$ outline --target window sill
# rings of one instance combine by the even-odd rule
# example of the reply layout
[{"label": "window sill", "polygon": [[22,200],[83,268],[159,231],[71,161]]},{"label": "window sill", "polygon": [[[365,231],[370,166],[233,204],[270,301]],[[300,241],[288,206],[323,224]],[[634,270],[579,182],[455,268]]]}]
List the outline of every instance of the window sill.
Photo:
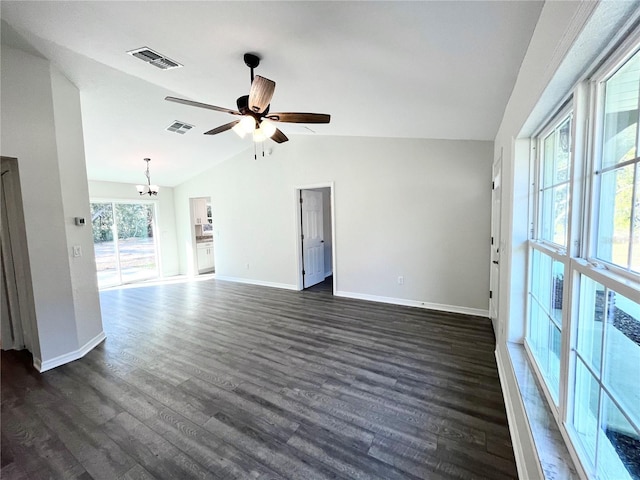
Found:
[{"label": "window sill", "polygon": [[528,422],[545,478],[549,480],[579,479],[579,477],[559,429],[529,362],[523,344],[508,343],[507,347],[517,381],[520,395],[525,408]]}]

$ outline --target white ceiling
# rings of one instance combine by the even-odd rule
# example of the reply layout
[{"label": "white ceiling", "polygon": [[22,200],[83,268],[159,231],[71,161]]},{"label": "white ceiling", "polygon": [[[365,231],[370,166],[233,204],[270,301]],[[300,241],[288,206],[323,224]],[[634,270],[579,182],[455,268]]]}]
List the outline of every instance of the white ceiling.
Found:
[{"label": "white ceiling", "polygon": [[[129,1],[1,1],[2,43],[36,51],[53,62],[81,91],[88,179],[137,183],[144,180],[142,157],[151,157],[152,182],[171,187],[251,146],[230,131],[213,137],[201,133],[233,119],[227,114],[166,102],[163,97],[171,95],[235,109],[235,98],[249,93],[249,71],[242,59],[244,52],[258,52],[263,61],[255,72],[277,82],[271,110],[328,113],[333,116],[329,125],[309,125],[317,135],[493,140],[543,3],[539,1],[309,2]],[[162,71],[124,53],[144,45],[183,64],[184,68]],[[184,135],[164,131],[176,119],[196,125],[195,129]],[[313,134],[301,125],[284,125],[282,129],[294,143],[298,134]],[[268,140],[270,149],[288,148]]]}]

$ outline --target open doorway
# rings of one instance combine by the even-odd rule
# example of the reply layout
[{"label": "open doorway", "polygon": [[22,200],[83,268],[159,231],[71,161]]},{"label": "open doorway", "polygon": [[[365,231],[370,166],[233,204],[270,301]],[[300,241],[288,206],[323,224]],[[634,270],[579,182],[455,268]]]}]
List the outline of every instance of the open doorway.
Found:
[{"label": "open doorway", "polygon": [[211,199],[210,197],[196,197],[190,199],[191,222],[192,226],[191,231],[193,241],[195,248],[193,249],[194,255],[193,261],[195,274],[215,273],[214,241],[213,234],[213,221]]},{"label": "open doorway", "polygon": [[297,188],[295,192],[296,196],[297,240],[297,247],[298,289],[303,290],[321,284],[331,287],[332,292],[335,291],[336,282],[335,259],[335,251],[334,192],[333,183],[329,183]]}]

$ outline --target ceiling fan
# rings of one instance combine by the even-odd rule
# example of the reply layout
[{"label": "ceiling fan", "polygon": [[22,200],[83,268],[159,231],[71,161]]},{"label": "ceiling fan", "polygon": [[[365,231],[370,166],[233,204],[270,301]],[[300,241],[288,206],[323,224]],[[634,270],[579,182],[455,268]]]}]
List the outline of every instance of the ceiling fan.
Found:
[{"label": "ceiling fan", "polygon": [[330,115],[315,113],[300,113],[290,112],[270,113],[270,104],[275,88],[276,82],[258,75],[254,76],[254,69],[260,64],[260,57],[247,52],[244,56],[244,63],[251,69],[251,86],[249,94],[237,98],[237,110],[230,109],[174,97],[168,96],[164,100],[227,113],[241,118],[215,128],[204,133],[206,135],[215,135],[231,129],[242,137],[251,134],[255,142],[260,142],[269,137],[277,143],[282,143],[288,141],[286,135],[276,127],[274,122],[297,123],[330,123]]}]

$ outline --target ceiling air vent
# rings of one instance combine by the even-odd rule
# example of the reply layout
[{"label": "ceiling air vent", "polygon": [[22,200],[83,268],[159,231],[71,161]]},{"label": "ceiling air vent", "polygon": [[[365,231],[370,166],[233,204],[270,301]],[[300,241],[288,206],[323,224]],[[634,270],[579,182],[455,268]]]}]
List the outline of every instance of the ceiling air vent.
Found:
[{"label": "ceiling air vent", "polygon": [[147,47],[141,48],[129,51],[127,53],[161,69],[166,70],[175,68],[182,67],[182,65],[152,50]]},{"label": "ceiling air vent", "polygon": [[186,123],[178,121],[173,121],[175,122],[168,127],[167,126],[166,130],[180,134],[184,134],[193,128],[194,128],[194,126]]}]

